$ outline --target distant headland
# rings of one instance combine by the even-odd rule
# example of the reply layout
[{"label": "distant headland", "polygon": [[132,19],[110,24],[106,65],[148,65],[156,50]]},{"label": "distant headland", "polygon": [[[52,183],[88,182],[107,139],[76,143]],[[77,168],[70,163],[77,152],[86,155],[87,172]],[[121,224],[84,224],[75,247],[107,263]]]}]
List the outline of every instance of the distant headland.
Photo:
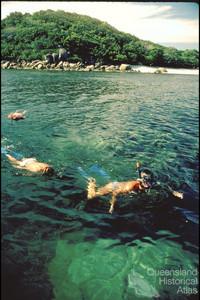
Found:
[{"label": "distant headland", "polygon": [[119,71],[157,73],[167,74],[171,73],[198,74],[199,60],[199,52],[196,50],[178,50],[175,48],[162,46],[151,42],[142,40],[132,35],[117,30],[106,23],[90,17],[61,11],[44,10],[31,15],[27,13],[23,14],[18,12],[12,13],[7,17],[1,21],[2,34],[1,67],[4,69],[37,69],[41,70],[46,69],[60,70],[103,71]]}]

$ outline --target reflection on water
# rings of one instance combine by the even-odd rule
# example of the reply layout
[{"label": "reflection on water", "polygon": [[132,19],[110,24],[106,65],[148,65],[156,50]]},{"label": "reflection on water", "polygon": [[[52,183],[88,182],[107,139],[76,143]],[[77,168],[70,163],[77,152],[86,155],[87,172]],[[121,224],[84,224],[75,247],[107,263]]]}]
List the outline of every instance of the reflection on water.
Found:
[{"label": "reflection on water", "polygon": [[[4,299],[43,299],[74,300],[83,299],[94,300],[178,299],[195,299],[196,284],[192,285],[193,290],[182,291],[177,295],[178,284],[171,285],[159,281],[159,276],[152,274],[153,270],[196,270],[198,263],[198,217],[197,212],[198,190],[198,95],[196,76],[168,75],[93,73],[18,71],[4,70],[2,74],[2,145],[20,153],[27,157],[33,156],[54,166],[57,173],[52,177],[32,175],[12,168],[6,158],[2,155],[2,240]],[[108,215],[108,198],[99,199],[86,203],[86,179],[83,172],[95,177],[99,185],[104,184],[109,180],[125,180],[136,177],[135,163],[138,159],[152,169],[161,183],[161,188],[144,195],[120,197],[114,215]],[[189,195],[184,202],[178,202],[171,198],[163,187],[166,182],[175,188],[181,186]],[[6,114],[17,109],[24,109],[28,111],[26,120],[14,122],[7,119]],[[189,279],[195,278],[195,273],[187,275]],[[178,274],[180,280],[184,275]]]}]

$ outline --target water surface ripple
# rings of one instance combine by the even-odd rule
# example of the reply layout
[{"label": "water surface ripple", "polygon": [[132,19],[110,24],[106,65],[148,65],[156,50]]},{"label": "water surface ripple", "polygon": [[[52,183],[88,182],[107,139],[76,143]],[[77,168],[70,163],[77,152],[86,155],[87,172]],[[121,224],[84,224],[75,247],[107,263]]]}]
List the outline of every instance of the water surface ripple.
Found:
[{"label": "water surface ripple", "polygon": [[[56,174],[51,177],[33,175],[12,168],[6,158],[2,155],[2,237],[4,300],[27,299],[86,300],[195,299],[195,289],[192,293],[177,295],[177,287],[159,283],[159,278],[151,274],[148,270],[175,269],[196,270],[198,262],[198,218],[197,214],[198,184],[198,77],[185,75],[157,75],[149,74],[78,72],[46,72],[19,70],[2,70],[2,145],[29,157],[33,156],[54,166]],[[170,200],[166,191],[152,191],[146,195],[121,197],[113,216],[107,213],[109,205],[107,198],[86,202],[86,181],[79,171],[80,167],[87,172],[94,164],[102,168],[112,180],[126,180],[136,177],[135,164],[137,160],[152,169],[161,183],[167,183],[176,188],[185,185],[190,187],[193,192],[189,202],[183,203]],[[24,121],[13,122],[7,119],[6,114],[17,109],[27,110],[27,117]],[[108,181],[98,173],[94,175],[99,185]]]}]

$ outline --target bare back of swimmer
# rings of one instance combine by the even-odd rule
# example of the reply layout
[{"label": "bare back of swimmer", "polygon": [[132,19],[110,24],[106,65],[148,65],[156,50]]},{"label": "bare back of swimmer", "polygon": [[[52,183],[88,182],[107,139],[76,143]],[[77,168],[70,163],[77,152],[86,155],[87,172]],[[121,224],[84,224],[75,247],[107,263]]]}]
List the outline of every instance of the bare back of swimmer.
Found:
[{"label": "bare back of swimmer", "polygon": [[132,192],[136,193],[144,191],[147,189],[149,189],[149,185],[142,180],[141,179],[125,181],[123,182],[111,182],[104,186],[97,189],[96,186],[96,180],[92,178],[90,178],[88,184],[88,189],[87,187],[88,194],[87,196],[88,200],[92,199],[96,197],[111,194],[112,196],[110,203],[111,204],[110,206],[109,213],[111,213],[114,211],[114,207],[117,200],[117,196],[121,194],[126,194]]},{"label": "bare back of swimmer", "polygon": [[12,164],[15,168],[27,170],[31,172],[38,173],[46,174],[49,173],[53,173],[54,170],[53,169],[49,164],[40,162],[35,158],[23,158],[22,160],[18,160],[14,158],[14,157],[9,154],[6,154],[7,157]]},{"label": "bare back of swimmer", "polygon": [[[114,211],[114,207],[116,203],[117,199],[116,197],[121,194],[125,194],[133,192],[136,193],[140,192],[144,192],[150,189],[153,185],[153,175],[151,171],[147,169],[143,169],[141,168],[141,164],[137,161],[136,166],[136,167],[139,177],[138,179],[126,181],[124,182],[111,182],[104,186],[99,188],[97,188],[96,184],[96,180],[93,178],[89,178],[87,190],[88,194],[87,195],[87,199],[90,200],[96,197],[111,194],[112,196],[110,203],[111,204],[110,206],[109,213],[112,213]],[[169,187],[170,191],[176,198],[183,199],[183,195],[181,192],[175,191]]]},{"label": "bare back of swimmer", "polygon": [[26,111],[21,112],[19,111],[15,111],[17,112],[13,112],[8,115],[8,119],[14,120],[18,121],[17,120],[25,119],[27,117],[25,115]]}]

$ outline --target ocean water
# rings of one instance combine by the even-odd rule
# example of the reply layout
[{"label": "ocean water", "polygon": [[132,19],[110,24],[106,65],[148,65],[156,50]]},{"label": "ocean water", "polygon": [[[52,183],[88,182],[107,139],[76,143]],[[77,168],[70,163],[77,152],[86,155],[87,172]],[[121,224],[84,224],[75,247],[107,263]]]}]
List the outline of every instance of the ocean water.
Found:
[{"label": "ocean water", "polygon": [[[198,238],[199,156],[199,138],[198,76],[182,75],[165,75],[122,73],[34,71],[26,70],[3,70],[1,95],[2,99],[2,128],[1,142],[3,147],[21,154],[25,157],[35,157],[39,160],[53,165],[56,172],[53,176],[41,176],[14,169],[2,153],[2,180],[1,209],[2,231],[2,277],[3,299],[10,300],[36,300],[84,300],[197,299]],[[135,163],[139,160],[145,166],[151,169],[157,179],[161,184],[159,189],[144,194],[120,196],[115,211],[111,216],[108,212],[109,204],[109,196],[88,202],[86,198],[87,176],[95,177],[99,186],[110,181],[121,181],[137,178]],[[167,190],[166,185],[178,189],[190,191],[186,200],[174,199]],[[27,110],[27,119],[15,122],[7,119],[7,114],[18,109]],[[168,279],[176,280],[172,285]]]}]

